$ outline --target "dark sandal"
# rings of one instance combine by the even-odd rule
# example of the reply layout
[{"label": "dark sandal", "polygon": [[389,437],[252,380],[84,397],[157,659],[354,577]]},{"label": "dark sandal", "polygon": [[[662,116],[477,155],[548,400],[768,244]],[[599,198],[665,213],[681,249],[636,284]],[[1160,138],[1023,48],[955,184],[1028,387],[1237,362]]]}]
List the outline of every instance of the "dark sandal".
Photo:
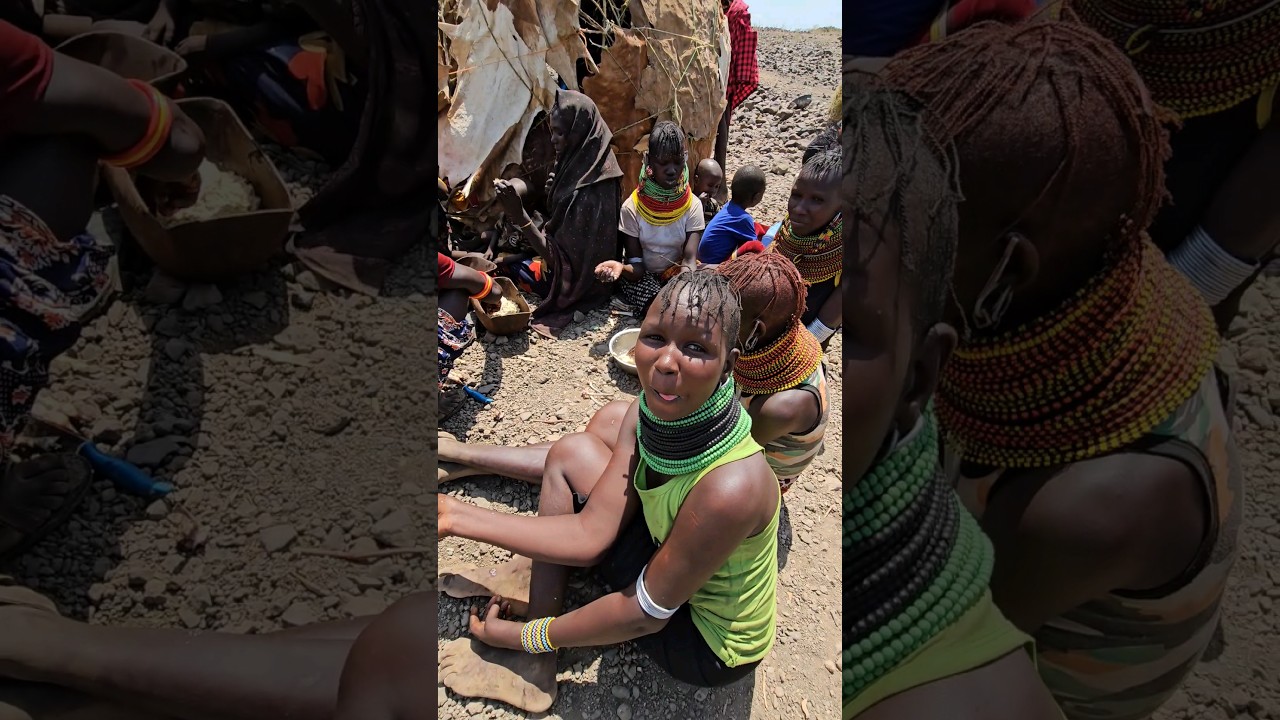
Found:
[{"label": "dark sandal", "polygon": [[[29,523],[16,523],[0,518],[0,527],[5,527],[19,534],[21,539],[6,547],[0,548],[0,565],[5,563],[28,550],[66,522],[85,498],[92,486],[93,474],[92,467],[87,460],[75,454],[64,453],[59,455],[69,476],[69,480],[72,487],[64,497],[61,506],[43,522],[37,525]],[[6,477],[13,467],[5,467],[2,474]],[[7,478],[0,476],[0,482]]]}]

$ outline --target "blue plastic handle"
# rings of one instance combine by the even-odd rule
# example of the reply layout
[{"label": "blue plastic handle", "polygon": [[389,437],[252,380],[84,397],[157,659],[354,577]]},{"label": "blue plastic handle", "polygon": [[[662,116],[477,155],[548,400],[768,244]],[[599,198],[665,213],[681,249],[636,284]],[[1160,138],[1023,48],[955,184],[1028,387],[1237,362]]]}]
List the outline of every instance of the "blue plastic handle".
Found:
[{"label": "blue plastic handle", "polygon": [[492,398],[487,397],[470,387],[464,385],[463,388],[466,393],[473,398],[485,404],[490,404],[494,402]]},{"label": "blue plastic handle", "polygon": [[86,458],[97,473],[111,480],[116,487],[126,493],[147,498],[155,498],[167,496],[174,488],[172,484],[156,480],[134,465],[124,460],[107,455],[90,442],[85,442],[80,448],[81,454]]}]

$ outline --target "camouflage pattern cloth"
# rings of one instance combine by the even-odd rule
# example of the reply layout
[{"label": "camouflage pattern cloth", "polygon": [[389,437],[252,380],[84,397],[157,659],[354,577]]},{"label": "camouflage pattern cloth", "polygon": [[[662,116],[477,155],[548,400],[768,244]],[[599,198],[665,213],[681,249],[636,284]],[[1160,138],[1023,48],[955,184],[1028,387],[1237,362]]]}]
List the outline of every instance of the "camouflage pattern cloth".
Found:
[{"label": "camouflage pattern cloth", "polygon": [[[1069,720],[1146,720],[1176,691],[1200,659],[1218,627],[1226,583],[1235,558],[1243,503],[1242,476],[1231,434],[1225,385],[1216,370],[1210,372],[1195,395],[1129,451],[1177,459],[1192,468],[1203,483],[1210,502],[1211,524],[1196,559],[1182,576],[1164,588],[1146,592],[1117,592],[1074,609],[1045,624],[1035,635],[1039,672]],[[979,479],[961,478],[959,489],[964,504],[980,519],[999,473]]]}]

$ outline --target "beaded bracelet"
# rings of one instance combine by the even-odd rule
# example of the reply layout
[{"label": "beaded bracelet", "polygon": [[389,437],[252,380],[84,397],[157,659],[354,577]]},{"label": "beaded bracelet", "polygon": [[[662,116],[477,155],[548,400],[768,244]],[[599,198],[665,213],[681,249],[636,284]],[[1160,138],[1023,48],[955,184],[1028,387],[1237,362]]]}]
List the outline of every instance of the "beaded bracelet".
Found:
[{"label": "beaded bracelet", "polygon": [[492,290],[494,279],[486,273],[485,276],[485,283],[484,287],[481,291],[474,295],[468,296],[472,299],[479,300],[486,298]]},{"label": "beaded bracelet", "polygon": [[104,159],[107,164],[127,170],[135,169],[149,162],[161,151],[171,132],[174,119],[173,113],[166,99],[157,89],[139,80],[128,80],[129,84],[144,95],[148,99],[150,115],[146,132],[140,141],[128,150]]},{"label": "beaded bracelet", "polygon": [[526,653],[535,654],[541,654],[555,652],[557,648],[551,644],[549,637],[549,628],[555,616],[536,619],[525,623],[521,629],[521,641],[522,647]]}]

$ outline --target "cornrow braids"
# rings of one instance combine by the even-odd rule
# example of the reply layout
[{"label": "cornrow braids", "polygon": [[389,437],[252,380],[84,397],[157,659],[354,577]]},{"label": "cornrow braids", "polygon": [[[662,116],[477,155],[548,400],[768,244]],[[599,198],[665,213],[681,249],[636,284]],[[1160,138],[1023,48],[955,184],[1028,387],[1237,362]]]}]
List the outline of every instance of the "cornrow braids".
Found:
[{"label": "cornrow braids", "polygon": [[742,313],[748,321],[762,320],[771,328],[772,336],[758,339],[762,345],[772,342],[804,314],[807,286],[795,265],[780,253],[751,253],[739,255],[719,265],[716,271],[727,279],[730,287],[739,296]]},{"label": "cornrow braids", "polygon": [[[985,142],[1015,146],[1028,178],[1008,177],[1010,187],[1026,181],[1043,189],[1017,216],[1019,220],[1048,200],[1063,209],[1094,206],[1099,227],[1086,230],[1131,239],[1150,224],[1167,196],[1162,168],[1170,152],[1166,125],[1174,120],[1173,114],[1155,104],[1127,58],[1113,43],[1090,29],[1070,22],[1030,22],[1012,25],[990,22],[976,25],[941,42],[909,49],[885,66],[887,82],[925,102],[944,142],[955,142],[969,172],[970,156],[980,166],[984,148],[967,146],[970,137],[980,134]],[[1096,218],[1076,218],[1077,226],[1083,228]],[[1059,195],[1048,199],[1051,190]]]},{"label": "cornrow braids", "polygon": [[[961,200],[955,155],[952,147],[939,141],[928,126],[923,106],[905,94],[887,88],[875,77],[856,72],[844,73],[843,154],[845,204],[856,234],[870,229],[882,242],[897,242],[901,269],[900,280],[914,289],[913,325],[921,335],[942,319],[954,267],[958,235],[958,204]],[[846,269],[851,270],[850,263],[867,261],[856,252],[845,254]]]},{"label": "cornrow braids", "polygon": [[727,348],[737,348],[741,322],[741,303],[737,294],[730,286],[728,279],[718,272],[705,270],[678,273],[659,292],[655,300],[661,316],[673,312],[682,302],[689,310],[693,322],[697,323],[704,314],[709,321],[720,323]]},{"label": "cornrow braids", "polygon": [[802,157],[802,163],[807,163],[811,158],[820,153],[835,148],[839,148],[840,142],[840,125],[838,121],[832,121],[809,143]]},{"label": "cornrow braids", "polygon": [[665,119],[656,123],[650,134],[648,145],[648,154],[650,158],[669,157],[680,157],[685,155],[686,150],[684,133],[676,123]]},{"label": "cornrow braids", "polygon": [[814,180],[823,184],[840,182],[843,173],[842,158],[839,146],[833,145],[816,153],[805,162],[798,176]]}]

